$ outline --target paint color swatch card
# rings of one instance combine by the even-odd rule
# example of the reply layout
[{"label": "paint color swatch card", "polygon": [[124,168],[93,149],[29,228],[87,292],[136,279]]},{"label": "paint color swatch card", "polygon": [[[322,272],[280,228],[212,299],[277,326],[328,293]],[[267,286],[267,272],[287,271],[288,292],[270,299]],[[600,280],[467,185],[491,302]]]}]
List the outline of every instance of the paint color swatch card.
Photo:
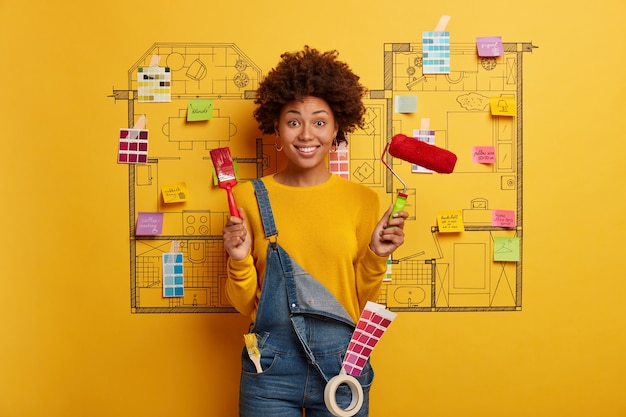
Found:
[{"label": "paint color swatch card", "polygon": [[423,32],[422,40],[423,60],[423,74],[450,74],[450,32],[435,32]]},{"label": "paint color swatch card", "polygon": [[385,309],[383,305],[368,301],[360,317],[348,347],[342,366],[346,373],[353,376],[360,376],[372,351],[397,314]]},{"label": "paint color swatch card", "polygon": [[[426,143],[430,145],[435,145],[435,131],[428,129],[415,129],[413,132],[413,138],[422,142]],[[416,173],[434,173],[434,171],[430,169],[422,167],[416,164],[411,164],[411,172]]]},{"label": "paint color swatch card", "polygon": [[174,253],[163,253],[162,257],[163,261],[163,297],[180,297],[184,296],[184,273],[183,254],[179,252]]},{"label": "paint color swatch card", "polygon": [[333,150],[329,154],[329,168],[330,172],[343,178],[349,179],[349,161],[348,148],[344,141]]},{"label": "paint color swatch card", "polygon": [[120,129],[118,152],[118,163],[139,164],[143,164],[147,163],[148,157],[148,130],[142,129],[124,129]]},{"label": "paint color swatch card", "polygon": [[138,102],[171,102],[171,72],[169,67],[149,66],[151,67],[139,67],[137,74],[137,86]]}]

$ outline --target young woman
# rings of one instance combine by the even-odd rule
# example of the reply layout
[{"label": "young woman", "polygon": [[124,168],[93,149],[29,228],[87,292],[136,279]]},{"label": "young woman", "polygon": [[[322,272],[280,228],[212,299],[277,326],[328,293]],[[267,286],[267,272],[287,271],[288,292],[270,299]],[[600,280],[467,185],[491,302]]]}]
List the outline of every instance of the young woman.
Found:
[{"label": "young woman", "polygon": [[[386,262],[389,255],[404,242],[403,226],[408,213],[401,211],[390,219],[391,207],[380,218],[377,194],[367,187],[329,173],[327,157],[333,146],[346,140],[346,134],[363,125],[365,110],[362,100],[366,90],[348,65],[338,60],[336,51],[322,52],[305,46],[302,51],[283,54],[277,66],[267,74],[257,90],[255,118],[264,133],[276,135],[276,149],[285,153],[287,164],[281,172],[234,187],[241,217],[230,217],[223,232],[224,246],[229,256],[226,292],[235,309],[253,319],[251,330],[256,336],[261,354],[262,372],[257,372],[244,347],[242,354],[242,370],[239,407],[241,416],[301,417],[304,409],[308,417],[332,415],[325,406],[323,395],[326,382],[340,372],[342,361],[355,325],[367,301],[377,299],[387,267]],[[368,416],[368,392],[373,379],[373,371],[369,363],[359,379],[364,391],[364,403],[357,416]],[[336,395],[338,405],[344,408],[350,404],[351,394],[349,388],[341,386]]]}]

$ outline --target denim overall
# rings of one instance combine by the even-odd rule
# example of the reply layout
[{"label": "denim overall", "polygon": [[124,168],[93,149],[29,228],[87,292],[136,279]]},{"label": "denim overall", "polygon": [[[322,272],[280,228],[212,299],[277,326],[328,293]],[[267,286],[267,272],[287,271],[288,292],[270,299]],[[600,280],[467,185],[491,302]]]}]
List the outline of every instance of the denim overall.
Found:
[{"label": "denim overall", "polygon": [[[297,264],[277,242],[278,236],[267,191],[262,181],[257,179],[252,181],[256,194],[266,238],[270,241],[267,251],[267,263],[255,322],[252,330],[257,336],[263,372],[258,374],[244,347],[242,354],[242,368],[239,407],[241,417],[302,417],[302,408],[306,409],[306,417],[332,416],[324,404],[324,390],[328,380],[339,374],[344,356],[355,326],[354,321],[331,293]],[[363,388],[364,399],[362,408],[355,416],[362,417],[368,416],[368,394],[374,375],[369,361],[358,379]],[[337,405],[347,408],[351,400],[351,390],[342,384],[336,394]]]}]

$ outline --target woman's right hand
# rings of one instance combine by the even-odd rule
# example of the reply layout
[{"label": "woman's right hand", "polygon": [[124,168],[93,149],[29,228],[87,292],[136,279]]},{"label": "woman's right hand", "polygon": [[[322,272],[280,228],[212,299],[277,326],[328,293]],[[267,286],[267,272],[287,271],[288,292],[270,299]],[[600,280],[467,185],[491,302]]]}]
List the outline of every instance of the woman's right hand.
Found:
[{"label": "woman's right hand", "polygon": [[223,237],[224,247],[229,256],[234,260],[242,260],[247,257],[250,251],[252,241],[245,224],[245,217],[243,211],[243,209],[239,208],[240,217],[231,216],[228,220],[223,232]]}]

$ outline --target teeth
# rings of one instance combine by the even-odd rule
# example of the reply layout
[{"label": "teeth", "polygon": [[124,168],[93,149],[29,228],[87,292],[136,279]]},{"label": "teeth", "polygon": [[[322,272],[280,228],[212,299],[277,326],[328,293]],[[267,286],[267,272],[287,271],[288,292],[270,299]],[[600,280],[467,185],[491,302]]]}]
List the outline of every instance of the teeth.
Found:
[{"label": "teeth", "polygon": [[298,148],[299,151],[305,153],[309,153],[314,151],[318,148],[316,147],[309,147],[303,148],[302,147]]}]

